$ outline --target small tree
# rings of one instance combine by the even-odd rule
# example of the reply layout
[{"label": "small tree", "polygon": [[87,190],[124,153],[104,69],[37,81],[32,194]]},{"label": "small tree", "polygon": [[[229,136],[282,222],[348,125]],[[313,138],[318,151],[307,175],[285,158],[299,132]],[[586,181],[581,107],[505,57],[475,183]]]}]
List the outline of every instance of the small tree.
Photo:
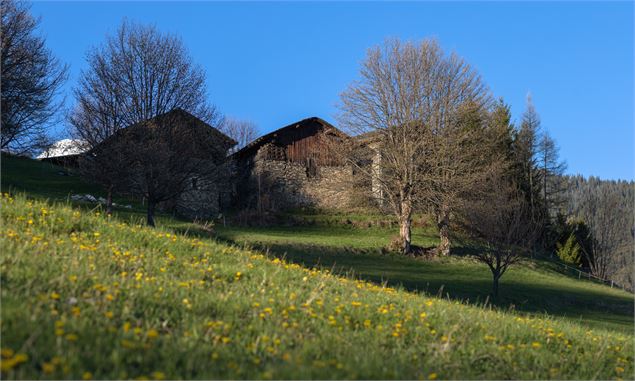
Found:
[{"label": "small tree", "polygon": [[61,86],[67,78],[67,67],[61,64],[46,47],[44,38],[35,34],[40,20],[31,17],[27,3],[11,0],[1,0],[0,4],[1,24],[1,54],[0,69],[1,107],[2,111],[1,116],[0,148],[21,152],[39,148],[46,144],[46,130],[51,119],[63,104],[55,99]]},{"label": "small tree", "polygon": [[580,266],[581,262],[581,247],[577,241],[575,233],[572,232],[564,243],[565,244],[558,242],[556,245],[557,249],[556,251],[558,256],[563,262],[571,264],[575,266]]},{"label": "small tree", "polygon": [[482,186],[489,190],[488,197],[473,198],[462,206],[460,223],[467,233],[470,239],[470,244],[474,246],[476,258],[488,266],[492,274],[493,281],[492,288],[492,295],[497,298],[499,290],[499,280],[511,266],[518,263],[531,248],[537,237],[537,232],[535,225],[526,223],[530,218],[531,208],[521,191],[515,186],[510,184],[500,176],[494,176]]}]

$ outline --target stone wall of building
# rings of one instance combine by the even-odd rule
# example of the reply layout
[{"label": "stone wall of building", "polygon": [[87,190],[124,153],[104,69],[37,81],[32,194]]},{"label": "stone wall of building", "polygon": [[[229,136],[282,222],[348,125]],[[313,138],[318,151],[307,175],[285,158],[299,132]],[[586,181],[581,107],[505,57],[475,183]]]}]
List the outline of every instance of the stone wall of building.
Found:
[{"label": "stone wall of building", "polygon": [[248,206],[266,210],[279,210],[306,207],[310,207],[330,209],[345,208],[349,206],[352,171],[349,167],[341,166],[325,166],[310,168],[302,163],[266,159],[256,156],[249,173],[248,187],[241,192],[248,197]]}]

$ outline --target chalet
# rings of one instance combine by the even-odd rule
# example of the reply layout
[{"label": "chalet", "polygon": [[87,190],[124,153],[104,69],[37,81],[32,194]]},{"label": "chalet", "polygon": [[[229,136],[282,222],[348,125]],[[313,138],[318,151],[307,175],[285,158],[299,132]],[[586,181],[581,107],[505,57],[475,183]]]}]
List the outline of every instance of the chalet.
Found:
[{"label": "chalet", "polygon": [[238,175],[236,182],[236,206],[240,208],[255,208],[259,210],[275,210],[306,207],[331,208],[342,208],[348,206],[350,199],[349,188],[352,171],[350,167],[346,166],[334,151],[338,144],[349,137],[329,123],[317,117],[312,117],[288,125],[258,138],[233,155]]}]

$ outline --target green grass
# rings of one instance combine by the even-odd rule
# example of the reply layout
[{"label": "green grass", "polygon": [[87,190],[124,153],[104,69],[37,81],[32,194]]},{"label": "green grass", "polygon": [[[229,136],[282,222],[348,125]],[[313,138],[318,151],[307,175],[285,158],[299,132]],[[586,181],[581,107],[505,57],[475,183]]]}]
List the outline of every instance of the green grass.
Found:
[{"label": "green grass", "polygon": [[[263,228],[249,227],[218,227],[218,236],[228,241],[268,251],[275,256],[309,267],[319,267],[332,269],[338,273],[351,273],[370,281],[402,286],[407,289],[479,304],[484,303],[491,289],[491,274],[486,266],[470,258],[451,257],[439,260],[420,260],[393,255],[382,255],[380,249],[388,243],[393,233],[386,229],[361,229],[344,226],[317,226]],[[529,260],[511,269],[501,278],[500,297],[495,303],[498,307],[536,314],[546,313],[579,322],[590,327],[614,329],[632,333],[634,325],[633,310],[633,294],[584,280],[580,280],[560,273],[555,265],[546,261]],[[430,246],[436,244],[436,237],[431,229],[414,229],[413,243],[423,246]]]},{"label": "green grass", "polygon": [[[68,169],[45,162],[34,160],[29,158],[10,155],[2,153],[0,159],[0,182],[3,192],[14,191],[25,192],[30,197],[44,200],[69,201],[72,194],[90,194],[96,197],[106,197],[106,193],[100,186],[84,181],[73,169]],[[139,215],[144,211],[139,203],[126,198],[118,197],[113,197],[113,201],[120,204],[133,206],[133,210],[118,208],[120,215]],[[84,207],[95,206],[82,202],[74,202],[73,205]]]},{"label": "green grass", "polygon": [[[394,228],[376,222],[388,220],[384,215],[297,211],[288,215],[303,225],[257,228],[216,226],[214,235],[196,225],[164,214],[158,216],[159,230],[143,228],[143,208],[116,211],[110,218],[88,205],[66,202],[69,193],[103,194],[76,176],[59,176],[59,167],[2,155],[2,191],[25,191],[27,197],[2,198],[0,244],[0,271],[2,307],[2,377],[10,379],[39,378],[262,378],[531,378],[585,379],[633,378],[633,294],[560,274],[555,264],[531,259],[502,277],[500,300],[483,308],[491,280],[487,268],[465,256],[426,261],[385,254],[381,250],[396,232]],[[436,244],[435,230],[419,226],[414,231],[414,243],[422,247]]]},{"label": "green grass", "polygon": [[2,297],[2,377],[6,379],[121,378],[215,379],[220,378],[318,378],[385,379],[389,378],[538,379],[607,379],[633,376],[633,336],[607,330],[591,330],[572,322],[542,318],[522,317],[509,312],[497,311],[333,275],[213,241],[174,235],[170,230],[146,228],[65,206],[29,200],[19,196],[2,198],[2,230],[0,234]]}]

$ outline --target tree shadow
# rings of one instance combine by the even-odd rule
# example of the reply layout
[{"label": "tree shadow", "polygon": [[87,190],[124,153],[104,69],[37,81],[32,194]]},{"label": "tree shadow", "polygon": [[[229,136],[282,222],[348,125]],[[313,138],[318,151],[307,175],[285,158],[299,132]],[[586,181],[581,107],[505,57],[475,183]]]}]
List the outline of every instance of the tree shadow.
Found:
[{"label": "tree shadow", "polygon": [[[513,269],[501,279],[499,298],[491,299],[490,294],[492,282],[490,273],[486,266],[470,259],[470,254],[475,248],[463,248],[456,253],[465,260],[458,261],[414,259],[393,254],[380,254],[375,250],[289,243],[259,244],[250,243],[250,247],[278,258],[310,268],[327,268],[337,275],[352,276],[359,279],[406,289],[412,292],[419,292],[481,306],[486,303],[495,308],[533,314],[543,314],[575,320],[590,327],[609,328],[632,333],[634,301],[625,296],[601,292],[601,290],[576,285],[577,279],[564,279],[560,282],[549,281],[538,283],[541,279],[539,274],[530,274],[526,271]],[[228,239],[224,242],[236,244]],[[449,265],[441,265],[445,261]]]}]

